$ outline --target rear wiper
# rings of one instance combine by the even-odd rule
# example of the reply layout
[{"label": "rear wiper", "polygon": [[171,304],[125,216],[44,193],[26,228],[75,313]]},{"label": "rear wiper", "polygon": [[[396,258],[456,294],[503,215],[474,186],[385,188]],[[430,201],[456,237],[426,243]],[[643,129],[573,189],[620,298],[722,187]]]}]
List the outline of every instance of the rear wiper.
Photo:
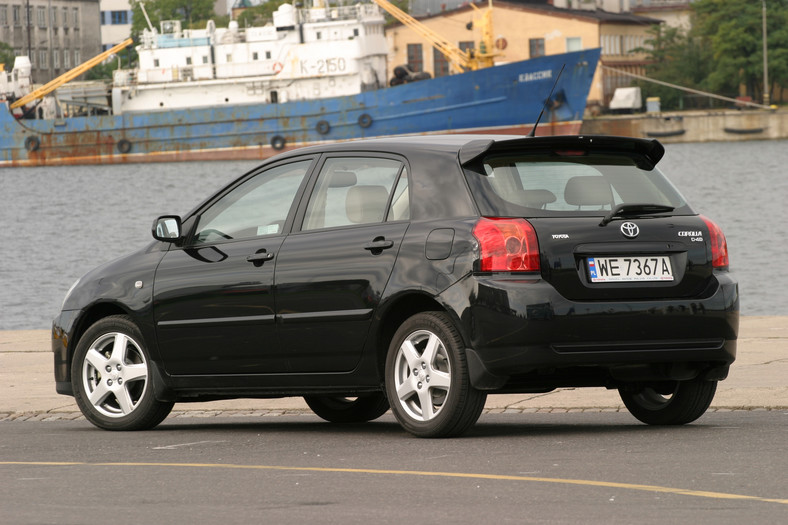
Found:
[{"label": "rear wiper", "polygon": [[675,208],[671,206],[655,204],[621,204],[614,207],[612,211],[603,218],[599,225],[604,226],[611,222],[616,217],[621,217],[631,215],[649,214],[669,212],[673,211]]}]

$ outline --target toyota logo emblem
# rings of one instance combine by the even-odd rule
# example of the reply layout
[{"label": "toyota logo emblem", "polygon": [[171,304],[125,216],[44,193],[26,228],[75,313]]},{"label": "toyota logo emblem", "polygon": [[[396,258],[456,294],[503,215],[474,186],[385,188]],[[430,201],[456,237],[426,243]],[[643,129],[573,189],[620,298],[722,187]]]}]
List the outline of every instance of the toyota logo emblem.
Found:
[{"label": "toyota logo emblem", "polygon": [[628,238],[636,238],[639,234],[639,227],[635,223],[631,222],[625,222],[621,224],[620,229],[623,235]]}]

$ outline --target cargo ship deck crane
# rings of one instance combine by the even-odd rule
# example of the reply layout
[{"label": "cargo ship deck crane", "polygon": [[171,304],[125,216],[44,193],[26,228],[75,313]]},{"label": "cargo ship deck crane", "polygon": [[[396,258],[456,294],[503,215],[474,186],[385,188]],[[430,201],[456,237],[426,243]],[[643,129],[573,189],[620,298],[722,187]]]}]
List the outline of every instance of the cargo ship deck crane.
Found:
[{"label": "cargo ship deck crane", "polygon": [[33,101],[44,97],[62,85],[70,81],[94,67],[110,56],[132,44],[133,40],[131,38],[88,60],[49,82],[43,86],[20,98],[10,105],[10,109],[21,107]]}]

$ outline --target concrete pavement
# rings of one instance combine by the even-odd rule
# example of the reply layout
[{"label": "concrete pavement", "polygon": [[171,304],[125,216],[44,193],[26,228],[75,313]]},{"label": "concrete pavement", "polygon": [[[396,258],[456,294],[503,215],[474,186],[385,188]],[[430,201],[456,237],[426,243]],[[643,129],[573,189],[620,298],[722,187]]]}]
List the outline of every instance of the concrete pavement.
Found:
[{"label": "concrete pavement", "polygon": [[[720,383],[711,410],[788,409],[788,317],[771,316],[767,317],[742,317],[740,329],[737,360],[733,365],[728,379]],[[50,348],[50,334],[48,330],[25,330],[21,331],[0,331],[0,421],[27,419],[72,419],[80,417],[73,398],[56,394],[54,389],[53,358]],[[616,391],[586,388],[582,389],[562,389],[545,394],[513,394],[488,396],[486,412],[519,412],[587,410],[592,411],[625,410]],[[268,400],[246,399],[205,403],[177,404],[172,415],[176,417],[186,417],[228,415],[275,415],[309,410],[300,397]]]}]

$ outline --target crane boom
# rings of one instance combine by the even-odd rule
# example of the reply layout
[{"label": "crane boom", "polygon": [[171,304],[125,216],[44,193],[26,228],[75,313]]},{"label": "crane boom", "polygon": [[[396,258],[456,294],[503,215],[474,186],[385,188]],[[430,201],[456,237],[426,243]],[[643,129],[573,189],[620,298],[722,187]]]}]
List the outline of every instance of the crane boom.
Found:
[{"label": "crane boom", "polygon": [[59,87],[94,67],[111,55],[120,51],[133,43],[133,39],[129,38],[123,42],[100,54],[86,61],[60,76],[12,103],[10,108],[13,109],[23,106],[36,99],[42,98]]},{"label": "crane boom", "polygon": [[[454,44],[407,13],[403,11],[387,0],[372,0],[379,6],[403,24],[417,33],[424,38],[434,47],[445,56],[458,72],[469,70],[474,70],[494,65],[492,58],[498,54],[492,52],[492,10],[490,6],[480,17],[483,37],[479,50],[471,51],[464,51]],[[480,11],[474,4],[470,4],[473,9]]]}]

